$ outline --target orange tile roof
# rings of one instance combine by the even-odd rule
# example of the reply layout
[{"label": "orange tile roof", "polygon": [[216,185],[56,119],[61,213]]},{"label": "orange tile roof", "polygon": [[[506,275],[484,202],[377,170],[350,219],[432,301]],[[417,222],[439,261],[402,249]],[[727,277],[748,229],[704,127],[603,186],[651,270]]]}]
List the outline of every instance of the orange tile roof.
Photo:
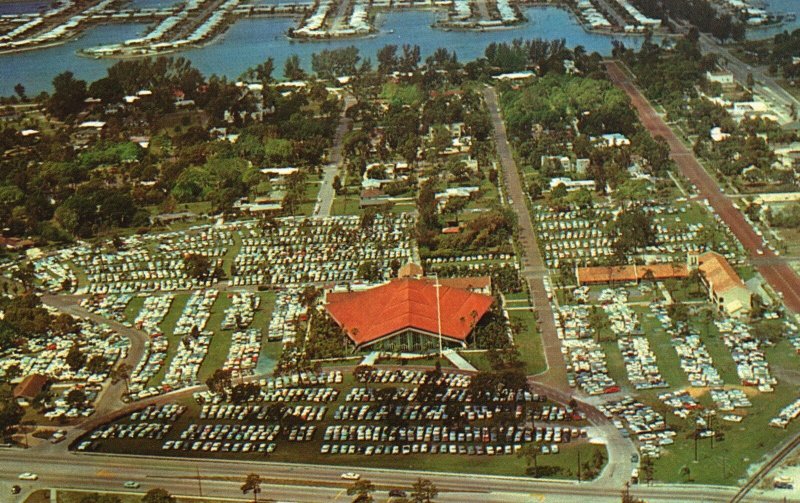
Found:
[{"label": "orange tile roof", "polygon": [[[359,346],[370,343],[402,330],[411,328],[438,335],[436,288],[432,279],[420,279],[404,278],[395,280],[368,290],[358,292],[328,293],[326,308],[335,321],[345,329],[351,339]],[[493,301],[492,297],[441,284],[439,297],[442,335],[460,341],[465,341],[471,330],[472,318],[470,313],[475,310],[478,320],[488,311]]]},{"label": "orange tile roof", "polygon": [[33,399],[38,395],[48,382],[47,376],[39,374],[31,374],[23,379],[13,390],[13,394],[14,398],[20,398]]},{"label": "orange tile roof", "polygon": [[658,280],[673,278],[684,278],[688,277],[688,269],[686,264],[651,264],[647,265],[604,266],[586,267],[579,267],[577,270],[577,278],[580,284],[593,283],[630,282],[642,280],[648,275],[648,271],[652,272],[653,279]]},{"label": "orange tile roof", "polygon": [[699,257],[699,269],[711,287],[716,293],[720,294],[738,287],[745,288],[744,283],[726,259],[721,255],[715,252],[707,252]]}]

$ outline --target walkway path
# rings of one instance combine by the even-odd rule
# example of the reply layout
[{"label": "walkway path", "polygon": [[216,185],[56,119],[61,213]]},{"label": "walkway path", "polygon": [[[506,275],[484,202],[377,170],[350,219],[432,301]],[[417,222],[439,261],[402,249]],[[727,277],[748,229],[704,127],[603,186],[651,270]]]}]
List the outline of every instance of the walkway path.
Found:
[{"label": "walkway path", "polygon": [[460,370],[474,372],[478,370],[465,359],[454,350],[450,349],[443,352],[443,356],[448,360]]},{"label": "walkway path", "polygon": [[326,217],[330,216],[335,193],[333,186],[333,181],[343,162],[343,143],[344,137],[350,128],[352,123],[351,119],[347,117],[347,110],[357,102],[354,96],[347,94],[344,97],[344,107],[340,116],[340,121],[335,134],[333,146],[329,158],[329,163],[324,167],[322,183],[318,194],[316,206],[312,215],[322,217]]},{"label": "walkway path", "polygon": [[527,204],[528,198],[524,191],[508,140],[505,126],[500,115],[496,90],[488,86],[483,92],[494,130],[494,138],[498,156],[502,169],[508,195],[512,200],[512,208],[518,216],[519,238],[521,247],[522,275],[528,283],[535,309],[538,315],[539,327],[542,337],[548,369],[540,378],[566,392],[570,391],[566,378],[566,371],[560,344],[557,335],[553,312],[542,280],[547,276],[547,270],[540,252],[534,228]]},{"label": "walkway path", "polygon": [[[671,156],[684,176],[696,186],[701,196],[706,198],[716,214],[722,219],[752,257],[777,258],[773,251],[767,248],[766,244],[731,201],[720,189],[717,183],[705,170],[692,153],[657,113],[649,102],[629,79],[617,62],[608,60],[606,67],[612,82],[619,88],[627,93],[638,112],[641,121],[654,137],[661,136],[666,140],[670,148]],[[791,267],[781,262],[757,264],[757,269],[772,287],[783,296],[786,305],[795,312],[800,312],[800,279]]]}]

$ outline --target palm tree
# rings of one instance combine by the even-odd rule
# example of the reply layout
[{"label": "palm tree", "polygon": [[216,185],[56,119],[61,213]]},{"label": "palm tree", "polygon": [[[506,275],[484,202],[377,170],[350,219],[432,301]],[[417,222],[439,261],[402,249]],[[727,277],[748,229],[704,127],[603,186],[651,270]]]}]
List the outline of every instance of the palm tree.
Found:
[{"label": "palm tree", "polygon": [[352,486],[347,489],[347,494],[351,496],[355,495],[357,497],[352,501],[362,503],[372,503],[374,500],[371,493],[375,491],[375,487],[372,482],[366,479],[362,479],[355,482]]},{"label": "palm tree", "polygon": [[252,473],[247,476],[247,477],[244,483],[241,487],[243,494],[247,494],[248,492],[252,491],[254,496],[254,503],[257,503],[258,499],[258,495],[261,491],[261,487],[262,479],[258,474]]}]

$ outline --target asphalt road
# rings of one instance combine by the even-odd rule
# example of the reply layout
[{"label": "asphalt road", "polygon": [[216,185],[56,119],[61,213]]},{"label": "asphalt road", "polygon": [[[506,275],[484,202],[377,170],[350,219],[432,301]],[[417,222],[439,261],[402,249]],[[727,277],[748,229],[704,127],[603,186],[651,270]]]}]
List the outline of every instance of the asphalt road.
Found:
[{"label": "asphalt road", "polygon": [[785,89],[766,73],[764,67],[748,65],[737,58],[725,47],[717,43],[711,35],[700,33],[700,46],[702,51],[706,53],[716,53],[722,56],[721,63],[733,74],[735,79],[745,86],[748,74],[752,74],[756,85],[754,86],[756,91],[765,95],[783,107],[788,114],[791,107],[794,106],[796,111],[800,111],[800,101]]},{"label": "asphalt road", "polygon": [[[143,356],[148,335],[144,332],[105,318],[89,311],[79,305],[81,296],[67,295],[45,295],[41,297],[43,303],[60,311],[81,318],[88,319],[99,324],[104,324],[130,339],[130,346],[126,357],[123,361],[133,370]],[[120,381],[114,384],[107,384],[95,404],[96,415],[105,415],[125,405],[121,399],[125,391],[125,381]]]},{"label": "asphalt road", "polygon": [[[627,93],[638,112],[641,121],[654,137],[661,136],[666,140],[670,148],[671,156],[683,175],[696,186],[701,196],[707,199],[714,211],[731,230],[756,263],[757,269],[769,284],[782,295],[786,306],[796,313],[800,313],[800,279],[795,272],[772,251],[725,194],[720,189],[717,183],[704,169],[693,154],[680,140],[672,130],[656,112],[648,101],[628,78],[626,74],[616,62],[608,61],[606,66],[610,79],[615,85]],[[775,259],[769,262],[757,262],[760,258]]]},{"label": "asphalt road", "polygon": [[[383,501],[388,490],[394,488],[408,489],[418,477],[429,478],[441,492],[436,501],[452,502],[619,501],[622,488],[601,488],[589,483],[537,480],[523,478],[439,473],[310,465],[172,458],[74,454],[45,456],[19,450],[0,450],[0,501],[21,502],[26,494],[36,489],[48,487],[92,490],[122,491],[124,482],[130,480],[140,482],[140,493],[160,486],[177,495],[198,496],[201,490],[204,496],[232,498],[243,497],[239,488],[247,473],[258,473],[265,480],[260,498],[285,501],[312,502],[341,500],[345,489],[350,483],[339,478],[342,472],[354,471],[373,482],[382,493],[377,501]],[[649,501],[698,502],[727,501],[735,492],[734,488],[681,486],[634,486],[631,492]],[[38,473],[39,480],[32,482],[18,480],[17,475],[24,470]],[[10,495],[10,484],[20,484],[24,493],[16,497]]]},{"label": "asphalt road", "polygon": [[344,107],[340,117],[340,121],[335,134],[333,145],[329,158],[329,163],[324,167],[322,183],[318,194],[316,206],[314,212],[314,216],[326,217],[330,215],[335,193],[333,186],[333,180],[338,172],[343,160],[342,152],[344,136],[348,131],[352,124],[352,120],[346,116],[347,110],[356,103],[356,99],[350,94],[344,95]]},{"label": "asphalt road", "polygon": [[[523,267],[522,273],[528,283],[535,308],[538,314],[539,325],[548,367],[545,373],[530,378],[529,383],[533,389],[563,403],[568,403],[574,398],[581,400],[581,396],[567,384],[566,368],[557,334],[552,306],[545,290],[543,280],[547,275],[547,270],[541,255],[527,203],[528,197],[525,193],[507,136],[505,126],[500,113],[496,90],[492,87],[484,89],[484,96],[493,126],[496,149],[503,171],[503,176],[514,210],[517,215]],[[594,482],[597,486],[621,488],[625,482],[630,480],[632,468],[631,455],[638,453],[632,441],[624,438],[616,428],[591,404],[579,400],[579,407],[602,433],[609,453],[608,465]],[[523,337],[535,337],[537,334],[519,334]]]},{"label": "asphalt road", "polygon": [[551,385],[567,393],[571,392],[566,379],[566,370],[560,344],[557,335],[553,311],[542,280],[547,276],[547,270],[540,252],[536,235],[527,204],[528,197],[525,193],[507,136],[505,125],[500,114],[496,89],[489,87],[484,90],[484,98],[488,108],[494,132],[494,139],[508,195],[511,199],[511,206],[517,216],[521,249],[522,273],[529,285],[532,299],[539,321],[539,329],[542,335],[548,370],[539,377]]}]

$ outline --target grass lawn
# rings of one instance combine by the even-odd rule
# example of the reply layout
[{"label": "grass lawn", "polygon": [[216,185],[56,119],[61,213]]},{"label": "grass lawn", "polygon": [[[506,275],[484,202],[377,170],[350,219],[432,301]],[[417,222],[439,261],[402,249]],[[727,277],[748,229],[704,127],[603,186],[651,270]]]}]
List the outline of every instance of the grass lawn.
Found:
[{"label": "grass lawn", "polygon": [[241,249],[242,244],[242,240],[240,232],[232,232],[231,236],[233,240],[233,245],[228,249],[226,253],[223,257],[223,270],[226,274],[230,275],[232,266],[235,258],[239,253]]},{"label": "grass lawn", "polygon": [[525,290],[520,292],[510,293],[504,293],[504,296],[507,302],[513,303],[515,305],[520,302],[523,301],[529,305],[530,299],[528,294]]},{"label": "grass lawn", "polygon": [[162,381],[168,367],[177,349],[177,345],[180,344],[180,337],[174,336],[174,330],[178,320],[188,299],[190,294],[184,293],[180,293],[175,295],[169,311],[162,321],[160,325],[162,332],[168,339],[169,343],[165,361],[161,368],[148,382],[148,386],[158,386]]},{"label": "grass lawn", "polygon": [[634,390],[627,377],[627,372],[619,349],[615,338],[612,340],[603,340],[600,344],[606,356],[608,370],[608,374],[616,383],[616,384],[629,390]]},{"label": "grass lawn", "polygon": [[490,362],[486,355],[486,352],[460,352],[459,354],[471,364],[479,371],[490,371],[492,370]]},{"label": "grass lawn", "polygon": [[403,359],[397,359],[393,358],[381,359],[376,362],[377,365],[404,366],[425,366],[433,368],[437,362],[440,362],[442,368],[455,368],[451,362],[445,358],[439,359],[438,356],[431,356],[429,357],[409,360]]},{"label": "grass lawn", "polygon": [[691,427],[688,422],[673,416],[669,418],[670,424],[679,429],[676,441],[655,464],[655,480],[667,482],[685,481],[680,474],[681,467],[688,466],[691,472],[691,479],[698,483],[736,485],[747,473],[747,469],[750,464],[759,461],[767,453],[790,435],[797,435],[800,431],[800,422],[794,421],[785,431],[768,426],[769,421],[777,415],[778,411],[795,399],[797,391],[786,385],[778,385],[774,393],[766,394],[755,394],[750,397],[753,407],[740,411],[747,416],[741,423],[729,423],[716,419],[716,428],[725,432],[725,440],[715,441],[713,450],[709,439],[702,439],[698,444],[698,462],[694,463],[694,441],[688,437]]},{"label": "grass lawn", "polygon": [[364,212],[360,207],[360,198],[358,194],[354,194],[336,195],[331,208],[331,214],[336,216],[341,215],[360,215]]},{"label": "grass lawn", "polygon": [[[658,320],[653,316],[640,312],[640,317],[642,328],[648,339],[651,350],[656,357],[658,367],[662,376],[673,389],[679,389],[688,386],[688,380],[685,373],[680,366],[680,359],[673,346],[671,337],[665,331]],[[645,308],[640,308],[637,306],[634,310],[650,311]]]},{"label": "grass lawn", "polygon": [[702,341],[705,345],[714,363],[714,367],[718,370],[720,376],[726,384],[739,384],[740,382],[733,359],[729,350],[725,345],[719,334],[716,326],[712,323],[708,323],[708,332],[706,332],[706,323],[694,319],[690,322],[695,333],[699,334]]},{"label": "grass lawn", "polygon": [[520,352],[522,360],[526,365],[526,371],[528,375],[542,373],[547,369],[547,365],[544,353],[541,335],[538,331],[533,311],[514,310],[509,312],[510,321],[520,323],[521,329],[517,335],[515,341]]},{"label": "grass lawn", "polygon": [[132,323],[136,318],[142,307],[144,303],[144,297],[134,296],[128,303],[125,308],[124,313],[125,318],[127,321]]},{"label": "grass lawn", "polygon": [[89,282],[88,277],[83,269],[76,266],[72,261],[68,261],[67,264],[72,271],[75,275],[78,284],[73,286],[80,287],[89,287]]},{"label": "grass lawn", "polygon": [[312,214],[317,201],[317,197],[321,187],[321,175],[309,175],[305,185],[303,201],[295,213],[297,215],[302,215],[309,216]]},{"label": "grass lawn", "polygon": [[229,307],[232,303],[231,299],[226,292],[221,292],[211,309],[211,313],[206,328],[214,333],[208,348],[206,356],[202,363],[198,372],[198,381],[203,382],[217,369],[222,368],[227,358],[232,338],[233,330],[221,330],[221,324],[224,318],[225,309]]}]

